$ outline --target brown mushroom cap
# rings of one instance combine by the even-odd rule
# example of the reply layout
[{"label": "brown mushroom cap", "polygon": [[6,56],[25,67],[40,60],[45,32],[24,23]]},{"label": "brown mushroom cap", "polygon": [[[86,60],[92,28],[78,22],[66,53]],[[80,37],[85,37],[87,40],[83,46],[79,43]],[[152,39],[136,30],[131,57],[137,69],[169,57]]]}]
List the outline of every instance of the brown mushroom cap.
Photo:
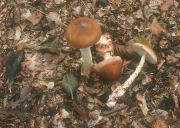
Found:
[{"label": "brown mushroom cap", "polygon": [[139,43],[134,43],[132,46],[136,53],[141,56],[145,53],[146,53],[146,59],[149,63],[154,64],[158,63],[157,62],[157,57],[155,53],[151,47],[145,44]]},{"label": "brown mushroom cap", "polygon": [[69,24],[65,33],[65,37],[66,39],[73,47],[78,48],[86,48],[96,43],[100,38],[101,34],[101,30],[99,25],[92,19],[85,17],[80,18],[76,19]]},{"label": "brown mushroom cap", "polygon": [[117,56],[114,57],[112,57],[108,59],[106,59],[103,61],[95,65],[93,66],[95,67],[93,67],[96,72],[102,77],[109,80],[113,80],[117,79],[120,74],[122,70],[122,63],[123,65],[121,57]]}]

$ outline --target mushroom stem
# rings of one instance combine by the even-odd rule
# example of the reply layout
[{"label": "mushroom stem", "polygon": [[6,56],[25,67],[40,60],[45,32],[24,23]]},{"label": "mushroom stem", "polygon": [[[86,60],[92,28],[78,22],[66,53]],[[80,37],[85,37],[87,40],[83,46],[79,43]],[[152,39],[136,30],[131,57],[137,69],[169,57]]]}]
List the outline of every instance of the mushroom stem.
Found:
[{"label": "mushroom stem", "polygon": [[118,86],[112,93],[109,97],[107,104],[108,107],[112,107],[115,106],[116,102],[116,99],[119,98],[124,95],[128,87],[130,87],[133,82],[140,72],[141,71],[144,64],[145,63],[146,53],[144,53],[142,57],[141,58],[141,59],[137,67],[134,72],[127,80],[128,81],[123,82],[125,83],[121,85],[123,86]]},{"label": "mushroom stem", "polygon": [[81,48],[80,50],[82,58],[82,68],[81,75],[88,77],[91,71],[91,68],[93,64],[92,61],[92,56],[91,52],[90,47],[86,47],[88,48]]},{"label": "mushroom stem", "polygon": [[108,51],[107,53],[105,53],[104,57],[103,55],[104,60],[106,60],[113,57],[112,56]]}]

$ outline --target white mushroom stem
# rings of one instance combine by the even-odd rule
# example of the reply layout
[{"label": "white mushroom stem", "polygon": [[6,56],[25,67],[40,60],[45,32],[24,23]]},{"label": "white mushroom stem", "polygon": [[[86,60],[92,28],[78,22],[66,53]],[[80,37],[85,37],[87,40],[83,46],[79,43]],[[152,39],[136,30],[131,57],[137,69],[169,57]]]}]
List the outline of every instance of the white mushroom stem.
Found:
[{"label": "white mushroom stem", "polygon": [[126,82],[125,80],[125,83],[117,87],[112,93],[109,97],[108,102],[107,100],[107,105],[108,107],[112,107],[115,106],[116,102],[117,102],[117,98],[119,98],[124,95],[127,89],[128,88],[129,88],[142,69],[143,66],[145,62],[146,54],[145,52],[142,57],[137,67],[134,72],[127,80]]},{"label": "white mushroom stem", "polygon": [[104,60],[106,60],[113,57],[111,56],[110,52],[108,52],[104,54],[106,55],[103,56]]},{"label": "white mushroom stem", "polygon": [[91,52],[90,47],[86,47],[88,48],[82,48],[80,49],[82,60],[82,68],[81,75],[86,76],[88,77],[91,71],[92,63],[93,65],[92,60],[92,56]]}]

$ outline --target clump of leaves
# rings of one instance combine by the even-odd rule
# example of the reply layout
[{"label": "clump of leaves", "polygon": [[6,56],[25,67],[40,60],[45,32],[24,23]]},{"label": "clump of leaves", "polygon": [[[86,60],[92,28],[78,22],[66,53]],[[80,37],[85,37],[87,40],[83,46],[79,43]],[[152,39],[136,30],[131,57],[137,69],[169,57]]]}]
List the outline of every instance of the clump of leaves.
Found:
[{"label": "clump of leaves", "polygon": [[63,89],[67,95],[72,97],[72,100],[73,98],[74,100],[73,95],[75,91],[78,87],[79,86],[78,81],[78,80],[72,73],[68,73],[63,77],[62,84],[63,85],[61,85]]},{"label": "clump of leaves", "polygon": [[7,67],[6,68],[6,74],[7,84],[11,86],[12,85],[13,85],[16,74],[20,71],[21,63],[24,59],[24,51],[19,51],[15,52],[10,52],[3,60],[3,66]]}]

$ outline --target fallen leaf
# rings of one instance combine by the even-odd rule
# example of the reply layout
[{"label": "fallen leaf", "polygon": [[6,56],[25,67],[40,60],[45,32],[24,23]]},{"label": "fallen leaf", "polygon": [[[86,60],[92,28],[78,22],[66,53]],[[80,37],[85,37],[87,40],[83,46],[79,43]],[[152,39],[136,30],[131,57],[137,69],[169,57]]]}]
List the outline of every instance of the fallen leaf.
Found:
[{"label": "fallen leaf", "polygon": [[28,20],[34,25],[38,24],[42,18],[44,16],[42,14],[38,12],[34,12],[33,14],[26,18]]},{"label": "fallen leaf", "polygon": [[15,28],[15,38],[14,39],[16,40],[20,40],[21,34],[21,28],[19,26]]},{"label": "fallen leaf", "polygon": [[70,114],[64,109],[61,109],[61,114],[62,118],[67,119],[65,118],[70,118]]},{"label": "fallen leaf", "polygon": [[147,0],[140,0],[141,4],[144,5],[145,4]]},{"label": "fallen leaf", "polygon": [[60,54],[60,50],[58,49],[59,41],[59,37],[53,37],[55,36],[51,37],[50,37],[40,45],[35,48],[37,50],[43,51],[44,52],[54,54],[58,54],[56,55]]},{"label": "fallen leaf", "polygon": [[160,8],[162,12],[168,11],[170,7],[174,4],[174,0],[168,0],[166,1],[162,4]]},{"label": "fallen leaf", "polygon": [[74,92],[78,87],[79,86],[77,78],[71,73],[67,73],[63,78],[62,85],[61,85],[65,92],[72,97],[73,100],[73,94]]},{"label": "fallen leaf", "polygon": [[177,35],[177,38],[180,42],[180,30],[179,30],[176,35]]},{"label": "fallen leaf", "polygon": [[48,13],[47,18],[52,19],[50,20],[55,21],[56,25],[60,25],[62,23],[61,20],[60,15],[56,12],[49,12],[49,15]]},{"label": "fallen leaf", "polygon": [[141,9],[140,9],[136,12],[135,17],[143,20],[144,20],[144,17]]},{"label": "fallen leaf", "polygon": [[17,51],[18,51],[22,50],[24,46],[24,42],[20,43],[17,45]]},{"label": "fallen leaf", "polygon": [[26,97],[30,92],[31,90],[31,88],[27,86],[26,86],[22,88],[20,94],[20,98]]},{"label": "fallen leaf", "polygon": [[52,89],[54,86],[55,85],[54,82],[50,81],[52,82],[46,81],[39,81],[40,84],[47,87],[48,89]]},{"label": "fallen leaf", "polygon": [[16,74],[20,71],[21,67],[20,68],[21,63],[24,59],[24,51],[19,51],[15,52],[10,52],[5,58],[4,57],[3,64],[6,68],[6,74],[7,84],[11,86],[12,85],[13,85]]},{"label": "fallen leaf", "polygon": [[158,36],[162,33],[167,33],[167,30],[162,27],[157,21],[155,18],[150,26],[149,26],[151,33],[155,35],[156,36]]},{"label": "fallen leaf", "polygon": [[159,119],[157,120],[156,121],[152,126],[152,128],[168,128],[168,126],[165,122],[165,121]]},{"label": "fallen leaf", "polygon": [[67,2],[64,0],[54,0],[55,4],[61,4]]},{"label": "fallen leaf", "polygon": [[168,62],[169,63],[176,63],[179,59],[175,57],[173,56],[175,55],[168,55],[166,59]]}]

